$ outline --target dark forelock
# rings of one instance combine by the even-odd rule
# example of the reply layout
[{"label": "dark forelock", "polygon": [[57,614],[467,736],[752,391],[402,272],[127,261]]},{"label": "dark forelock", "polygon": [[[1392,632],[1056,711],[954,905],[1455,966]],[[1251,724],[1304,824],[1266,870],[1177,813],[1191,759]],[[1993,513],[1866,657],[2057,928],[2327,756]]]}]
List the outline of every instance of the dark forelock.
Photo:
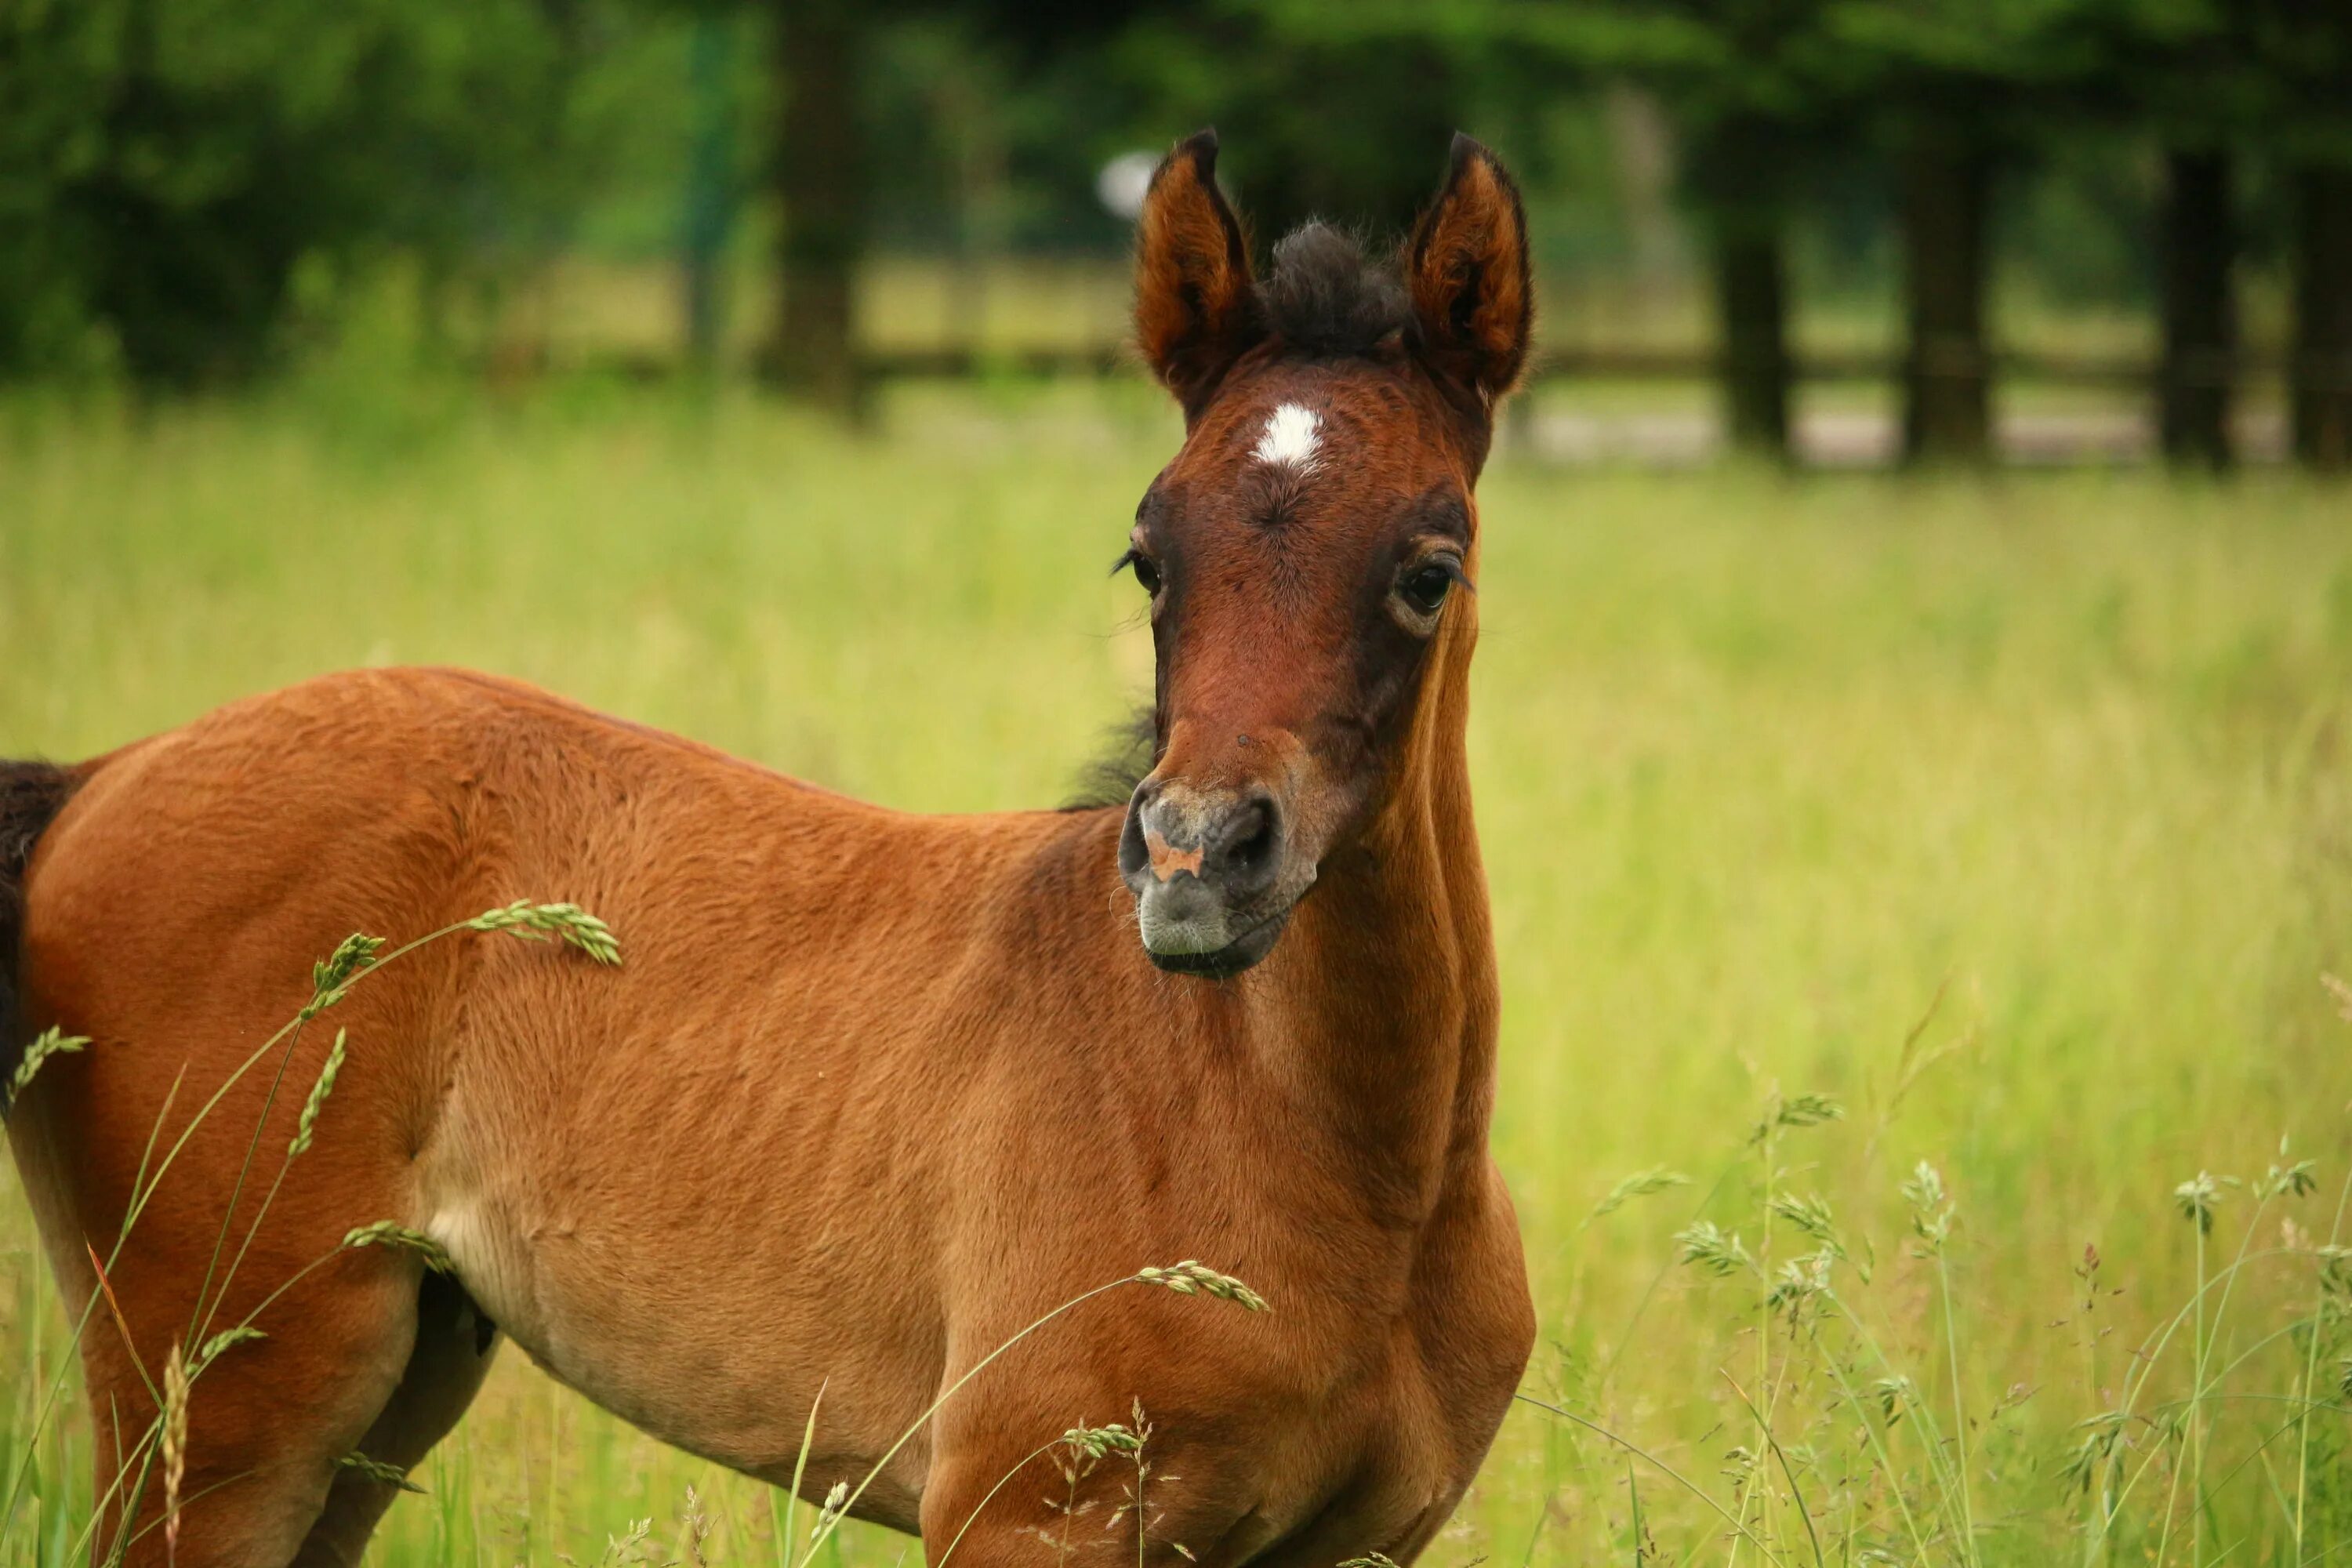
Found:
[{"label": "dark forelock", "polygon": [[1409,305],[1402,280],[1390,261],[1369,259],[1358,237],[1322,222],[1311,220],[1276,245],[1271,272],[1257,286],[1258,301],[1266,327],[1286,345],[1313,354],[1368,353],[1407,324]]}]

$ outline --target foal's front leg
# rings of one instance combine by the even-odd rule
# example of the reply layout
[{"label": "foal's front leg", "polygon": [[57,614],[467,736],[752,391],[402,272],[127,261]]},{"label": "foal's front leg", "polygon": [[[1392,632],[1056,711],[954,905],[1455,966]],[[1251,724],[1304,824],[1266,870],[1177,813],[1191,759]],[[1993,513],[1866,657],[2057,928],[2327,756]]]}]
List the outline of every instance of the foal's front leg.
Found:
[{"label": "foal's front leg", "polygon": [[1056,1435],[1040,1426],[1032,1444],[1014,1446],[1004,1427],[988,1440],[941,1451],[933,1463],[922,1500],[922,1536],[930,1568],[1218,1568],[1254,1561],[1284,1533],[1263,1509],[1278,1468],[1270,1455],[1247,1453],[1245,1446],[1178,1445],[1165,1430],[1150,1434],[1139,1448],[1133,1446],[1135,1418],[1124,1412],[1114,1431],[1076,1424]]}]

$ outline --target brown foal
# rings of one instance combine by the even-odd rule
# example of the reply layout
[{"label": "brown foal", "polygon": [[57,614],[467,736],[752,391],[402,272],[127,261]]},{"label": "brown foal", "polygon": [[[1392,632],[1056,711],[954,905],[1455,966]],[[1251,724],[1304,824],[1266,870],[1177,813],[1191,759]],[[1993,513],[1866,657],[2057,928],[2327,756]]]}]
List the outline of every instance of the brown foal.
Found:
[{"label": "brown foal", "polygon": [[[311,993],[302,965],[355,930],[408,937],[524,895],[571,899],[608,921],[625,949],[617,970],[562,948],[465,934],[385,967],[323,1021],[348,1030],[349,1064],[260,1224],[262,1182],[237,1184],[258,1122],[271,1169],[332,1034],[309,1029],[265,1119],[268,1072],[247,1073],[195,1127],[115,1262],[81,1345],[105,1491],[194,1316],[226,1207],[253,1237],[214,1321],[232,1323],[306,1268],[193,1390],[173,1535],[181,1566],[353,1562],[394,1489],[344,1456],[410,1467],[460,1418],[503,1334],[561,1380],[659,1438],[787,1484],[822,1384],[803,1491],[814,1499],[882,1465],[855,1510],[980,1568],[1062,1555],[1044,1477],[991,1489],[1065,1427],[1148,1415],[1153,1470],[1144,1513],[1120,1511],[1122,1465],[1086,1481],[1067,1552],[1090,1562],[1332,1564],[1373,1551],[1410,1563],[1463,1497],[1516,1388],[1535,1328],[1512,1206],[1486,1146],[1496,1074],[1496,979],[1464,745],[1479,544],[1473,488],[1528,341],[1531,300],[1523,215],[1511,180],[1482,146],[1459,138],[1442,192],[1391,263],[1314,224],[1286,238],[1261,280],[1203,133],[1160,166],[1139,225],[1137,326],[1144,356],[1184,408],[1185,442],[1141,501],[1126,559],[1149,595],[1157,657],[1154,766],[1123,805],[939,818],[865,805],[503,679],[440,669],[341,674],[243,702],[79,766],[0,765],[0,1019],[9,1047],[54,1025],[92,1042],[46,1062],[11,1113],[8,1137],[68,1301],[87,1308],[143,1163]],[[1187,1257],[1238,1276],[1273,1303],[1256,1314],[1144,1287],[1102,1294],[1018,1344],[884,1458],[940,1392],[1033,1319],[1097,1284]],[[162,1486],[103,1521],[140,1563],[164,1556]],[[430,1275],[417,1248],[336,1248],[351,1227],[386,1218],[433,1238],[455,1271]]]}]

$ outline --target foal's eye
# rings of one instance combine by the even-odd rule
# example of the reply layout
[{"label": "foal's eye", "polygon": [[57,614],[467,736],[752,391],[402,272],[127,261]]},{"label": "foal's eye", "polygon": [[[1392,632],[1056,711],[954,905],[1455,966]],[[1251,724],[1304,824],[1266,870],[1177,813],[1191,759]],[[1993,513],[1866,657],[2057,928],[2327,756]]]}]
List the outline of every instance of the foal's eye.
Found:
[{"label": "foal's eye", "polygon": [[1116,576],[1127,566],[1135,566],[1137,582],[1143,583],[1143,592],[1160,598],[1160,567],[1152,563],[1152,559],[1132,545],[1127,545],[1127,554],[1110,563],[1110,576]]},{"label": "foal's eye", "polygon": [[1421,616],[1434,616],[1443,605],[1455,578],[1455,571],[1443,564],[1430,563],[1415,569],[1404,577],[1399,587],[1400,594],[1407,605]]}]

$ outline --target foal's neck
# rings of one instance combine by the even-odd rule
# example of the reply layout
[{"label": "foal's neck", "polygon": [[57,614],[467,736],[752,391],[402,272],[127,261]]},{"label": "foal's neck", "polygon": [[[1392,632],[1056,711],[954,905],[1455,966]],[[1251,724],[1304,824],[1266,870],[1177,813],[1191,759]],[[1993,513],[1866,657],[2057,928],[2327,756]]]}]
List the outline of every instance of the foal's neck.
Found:
[{"label": "foal's neck", "polygon": [[1465,742],[1469,629],[1437,655],[1388,797],[1360,842],[1331,858],[1288,940],[1301,946],[1285,969],[1288,1021],[1307,1079],[1301,1091],[1324,1097],[1321,1113],[1357,1152],[1368,1180],[1409,1216],[1428,1215],[1454,1179],[1475,1169],[1484,1157],[1494,1089],[1497,991],[1486,890],[1471,804]]}]

